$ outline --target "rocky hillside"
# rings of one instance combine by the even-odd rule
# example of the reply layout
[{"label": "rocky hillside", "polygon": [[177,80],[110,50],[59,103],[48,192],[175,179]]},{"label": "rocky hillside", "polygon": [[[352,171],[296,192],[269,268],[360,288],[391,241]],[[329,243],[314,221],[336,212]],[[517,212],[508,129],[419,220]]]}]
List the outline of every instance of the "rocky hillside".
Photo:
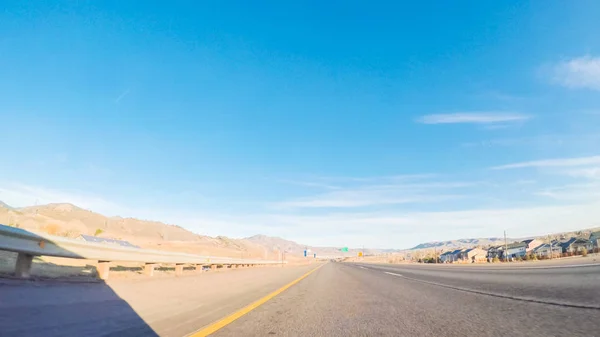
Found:
[{"label": "rocky hillside", "polygon": [[[49,234],[75,238],[82,234],[125,240],[145,248],[158,249],[206,255],[215,255],[237,257],[247,257],[277,259],[280,251],[285,251],[288,258],[301,258],[306,247],[319,256],[356,256],[361,249],[352,248],[346,253],[339,252],[341,247],[313,247],[280,238],[263,235],[257,235],[243,239],[234,239],[222,236],[212,237],[197,234],[178,226],[155,221],[142,220],[133,218],[110,217],[67,203],[58,203],[17,208],[13,208],[0,201],[0,223],[29,230],[44,232]],[[393,252],[392,250],[365,249],[365,254],[377,254]]]},{"label": "rocky hillside", "polygon": [[196,234],[181,227],[160,222],[118,217],[109,217],[66,203],[51,204],[17,208],[10,207],[4,203],[0,203],[0,223],[33,231],[74,238],[82,234],[126,240],[145,248],[184,252],[193,254],[256,258],[276,259],[279,255],[271,249],[252,242],[224,237],[211,237]]},{"label": "rocky hillside", "polygon": [[[199,236],[183,228],[154,221],[148,221],[131,218],[107,217],[101,214],[86,210],[71,204],[62,203],[60,204],[51,204],[27,207],[11,210],[4,216],[12,219],[3,222],[14,223],[25,229],[37,230],[64,236],[74,237],[80,234],[107,236],[118,239],[154,241],[172,240],[179,241],[198,241]],[[0,216],[0,221],[4,220]]]}]

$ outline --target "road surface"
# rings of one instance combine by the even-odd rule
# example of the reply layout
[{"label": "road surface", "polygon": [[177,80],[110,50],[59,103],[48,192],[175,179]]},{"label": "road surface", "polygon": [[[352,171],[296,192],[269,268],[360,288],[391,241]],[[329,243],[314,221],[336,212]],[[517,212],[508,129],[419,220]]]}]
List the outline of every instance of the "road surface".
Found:
[{"label": "road surface", "polygon": [[330,263],[311,275],[294,287],[217,332],[218,337],[235,336],[600,336],[600,266],[590,267],[541,269],[455,268],[358,264]]},{"label": "road surface", "polygon": [[0,280],[0,337],[13,337],[30,336],[41,337],[151,336],[180,337],[191,333],[266,295],[301,276],[315,266],[260,267],[214,272],[205,272],[200,275],[153,279],[122,280],[94,283],[32,282],[17,280]]},{"label": "road surface", "polygon": [[[528,268],[460,267],[327,263],[295,285],[216,332],[214,336],[428,336],[600,336],[600,266],[565,268]],[[0,285],[0,336],[186,336],[291,282],[316,266],[247,269],[179,278],[98,284],[49,284],[14,282]]]}]

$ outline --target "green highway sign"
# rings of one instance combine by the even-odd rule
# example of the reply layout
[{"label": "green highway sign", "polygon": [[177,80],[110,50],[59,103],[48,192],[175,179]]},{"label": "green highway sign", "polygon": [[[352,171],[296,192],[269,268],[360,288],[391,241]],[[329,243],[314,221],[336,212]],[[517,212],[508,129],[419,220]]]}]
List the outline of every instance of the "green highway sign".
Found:
[{"label": "green highway sign", "polygon": [[348,247],[344,247],[339,250],[342,252],[348,252]]}]

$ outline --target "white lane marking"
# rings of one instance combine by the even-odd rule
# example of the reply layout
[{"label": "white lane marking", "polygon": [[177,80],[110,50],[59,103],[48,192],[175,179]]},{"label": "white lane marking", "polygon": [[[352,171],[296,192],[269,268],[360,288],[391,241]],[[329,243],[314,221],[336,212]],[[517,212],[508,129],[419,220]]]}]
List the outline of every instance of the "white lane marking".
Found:
[{"label": "white lane marking", "polygon": [[499,293],[483,291],[475,289],[463,288],[436,282],[427,281],[410,277],[407,277],[400,274],[389,272],[384,272],[384,273],[396,276],[401,277],[406,280],[432,285],[455,290],[489,296],[514,300],[538,303],[561,306],[587,309],[591,309],[600,310],[600,306],[589,305],[585,304],[572,303],[568,302],[560,302],[552,300],[531,298],[532,297],[525,297],[515,296]]},{"label": "white lane marking", "polygon": [[389,272],[383,272],[390,275],[392,275],[401,277],[405,277],[403,275],[395,273]]},{"label": "white lane marking", "polygon": [[363,269],[367,269],[365,267],[361,266],[359,266],[359,268]]},{"label": "white lane marking", "polygon": [[[501,270],[507,270],[511,271],[518,270],[543,269],[555,269],[568,268],[591,267],[595,267],[600,266],[600,263],[591,263],[587,264],[561,265],[528,266],[523,267],[513,266],[507,266],[503,267],[499,266],[495,267],[488,265],[477,265],[472,267],[468,267],[453,265],[446,265],[442,264],[438,266],[424,266],[427,267],[432,267],[430,268],[422,268],[424,269],[433,270],[433,268],[438,268],[442,269],[463,271],[470,270],[483,270],[481,271],[492,270],[496,271]],[[421,267],[420,264],[409,265],[412,266],[416,266]]]},{"label": "white lane marking", "polygon": [[589,264],[582,264],[568,265],[548,266],[543,266],[523,267],[515,267],[510,270],[527,269],[553,269],[566,268],[587,267],[591,267],[600,266],[600,263],[593,263]]}]

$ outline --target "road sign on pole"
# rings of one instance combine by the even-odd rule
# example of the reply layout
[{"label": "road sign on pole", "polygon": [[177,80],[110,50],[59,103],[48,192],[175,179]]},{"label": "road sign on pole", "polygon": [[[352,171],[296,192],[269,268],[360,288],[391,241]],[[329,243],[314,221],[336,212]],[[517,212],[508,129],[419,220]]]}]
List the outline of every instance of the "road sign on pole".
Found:
[{"label": "road sign on pole", "polygon": [[339,250],[342,252],[348,252],[348,247],[344,247]]},{"label": "road sign on pole", "polygon": [[359,252],[358,253],[358,257],[363,257],[363,252],[361,251]]}]

